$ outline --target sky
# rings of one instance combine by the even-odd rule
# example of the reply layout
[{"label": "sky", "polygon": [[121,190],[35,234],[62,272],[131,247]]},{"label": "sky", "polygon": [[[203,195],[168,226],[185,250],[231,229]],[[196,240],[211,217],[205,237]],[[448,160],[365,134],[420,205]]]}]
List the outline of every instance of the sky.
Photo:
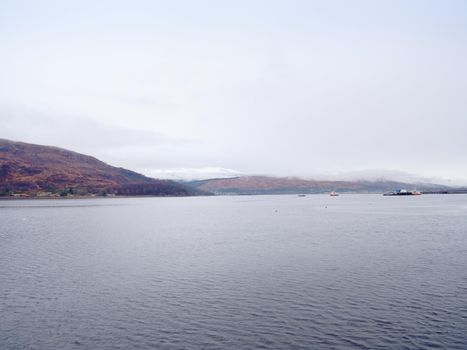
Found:
[{"label": "sky", "polygon": [[413,174],[425,178],[467,183],[467,0],[305,1],[292,0],[178,1],[45,1],[0,0],[0,138],[57,146],[92,155],[113,165],[125,167],[154,177],[197,178],[238,174],[261,174],[311,177],[341,174]]}]

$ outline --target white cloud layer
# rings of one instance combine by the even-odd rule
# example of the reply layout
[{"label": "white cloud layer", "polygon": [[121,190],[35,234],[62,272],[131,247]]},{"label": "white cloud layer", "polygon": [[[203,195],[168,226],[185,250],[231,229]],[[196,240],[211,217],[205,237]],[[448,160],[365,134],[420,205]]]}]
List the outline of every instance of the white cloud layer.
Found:
[{"label": "white cloud layer", "polygon": [[116,165],[155,174],[189,173],[182,170],[224,168],[246,173],[310,176],[314,174],[356,171],[363,169],[397,169],[422,176],[467,179],[467,20],[467,3],[463,1],[324,1],[122,1],[38,2],[20,1],[0,2],[0,137],[59,146],[90,154]]}]

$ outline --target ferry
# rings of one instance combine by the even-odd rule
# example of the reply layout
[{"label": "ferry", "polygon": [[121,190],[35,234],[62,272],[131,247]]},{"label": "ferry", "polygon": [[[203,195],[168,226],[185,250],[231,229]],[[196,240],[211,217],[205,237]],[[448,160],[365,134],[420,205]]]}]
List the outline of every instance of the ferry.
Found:
[{"label": "ferry", "polygon": [[405,189],[402,189],[395,192],[390,192],[382,194],[385,196],[396,196],[413,195],[421,195],[421,192],[414,190],[409,191]]}]

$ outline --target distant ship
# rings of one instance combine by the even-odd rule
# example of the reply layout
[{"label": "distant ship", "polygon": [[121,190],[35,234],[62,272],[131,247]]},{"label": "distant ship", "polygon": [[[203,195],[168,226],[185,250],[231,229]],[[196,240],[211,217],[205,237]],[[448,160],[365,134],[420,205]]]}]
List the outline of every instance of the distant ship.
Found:
[{"label": "distant ship", "polygon": [[415,190],[409,191],[405,189],[402,189],[395,192],[390,192],[382,194],[385,196],[396,196],[413,195],[421,195],[421,192]]},{"label": "distant ship", "polygon": [[298,197],[306,197],[306,195],[304,194],[298,194]]},{"label": "distant ship", "polygon": [[339,194],[337,192],[333,191],[330,193],[330,196],[339,196]]}]

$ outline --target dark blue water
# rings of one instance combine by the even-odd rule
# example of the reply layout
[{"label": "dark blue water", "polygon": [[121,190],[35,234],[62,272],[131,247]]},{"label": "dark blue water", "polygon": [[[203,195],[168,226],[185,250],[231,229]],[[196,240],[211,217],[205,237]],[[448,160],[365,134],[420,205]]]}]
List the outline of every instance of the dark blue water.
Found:
[{"label": "dark blue water", "polygon": [[303,198],[288,196],[66,200],[0,201],[0,349],[365,349],[467,349],[467,195],[426,195],[410,197],[385,197],[378,195],[353,195],[334,197],[316,195]]}]

